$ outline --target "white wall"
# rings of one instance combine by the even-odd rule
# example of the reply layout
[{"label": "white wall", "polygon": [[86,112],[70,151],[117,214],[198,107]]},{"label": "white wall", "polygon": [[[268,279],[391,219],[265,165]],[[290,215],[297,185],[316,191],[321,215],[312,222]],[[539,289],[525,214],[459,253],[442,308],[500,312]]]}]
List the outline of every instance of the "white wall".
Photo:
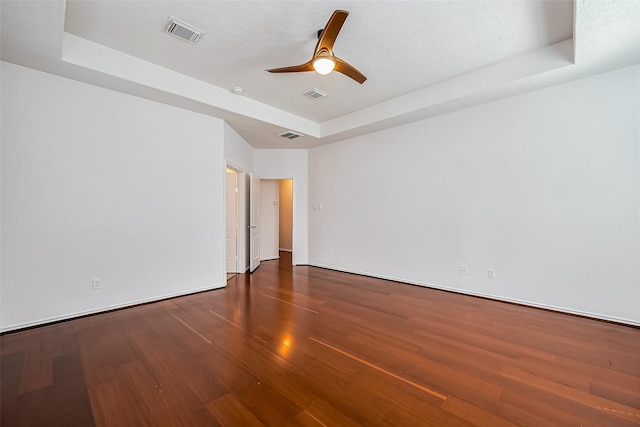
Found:
[{"label": "white wall", "polygon": [[[1,329],[5,330],[165,297],[224,286],[224,185],[223,124],[221,120],[2,62],[2,240]],[[100,277],[103,288],[93,292],[90,281]]]},{"label": "white wall", "polygon": [[[311,264],[526,303],[627,322],[640,325],[640,66],[635,66],[314,149],[309,152],[309,206],[322,205],[323,209],[309,211],[309,260]],[[461,263],[469,267],[469,276],[458,274]],[[489,267],[496,270],[496,279],[486,278]]]},{"label": "white wall", "polygon": [[250,257],[249,248],[249,234],[247,226],[249,225],[249,201],[250,175],[254,168],[253,162],[254,162],[253,148],[232,128],[225,121],[224,126],[224,151],[227,164],[236,170],[241,172],[238,177],[238,257],[238,268],[239,272],[246,272],[249,268]]},{"label": "white wall", "polygon": [[293,246],[293,263],[299,265],[308,263],[308,199],[307,194],[308,182],[308,150],[280,149],[267,150],[257,148],[254,152],[254,176],[266,179],[293,179],[293,233],[294,237]]},{"label": "white wall", "polygon": [[260,260],[270,260],[279,258],[279,181],[275,180],[262,180],[260,184],[259,212],[260,230]]},{"label": "white wall", "polygon": [[252,172],[254,167],[254,161],[253,148],[230,126],[225,122],[223,123],[224,135],[224,155],[227,163],[235,169],[248,173]]}]

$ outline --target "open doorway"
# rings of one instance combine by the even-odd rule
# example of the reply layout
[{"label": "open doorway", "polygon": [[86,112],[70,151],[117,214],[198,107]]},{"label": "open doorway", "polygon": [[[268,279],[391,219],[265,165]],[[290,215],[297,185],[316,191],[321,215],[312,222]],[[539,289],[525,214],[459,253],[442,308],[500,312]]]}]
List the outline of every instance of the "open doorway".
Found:
[{"label": "open doorway", "polygon": [[283,179],[279,181],[279,251],[293,253],[293,179]]},{"label": "open doorway", "polygon": [[260,189],[260,223],[261,227],[260,248],[260,257],[261,261],[265,261],[280,258],[280,252],[283,251],[293,254],[294,247],[293,228],[293,179],[265,179],[261,180]]}]

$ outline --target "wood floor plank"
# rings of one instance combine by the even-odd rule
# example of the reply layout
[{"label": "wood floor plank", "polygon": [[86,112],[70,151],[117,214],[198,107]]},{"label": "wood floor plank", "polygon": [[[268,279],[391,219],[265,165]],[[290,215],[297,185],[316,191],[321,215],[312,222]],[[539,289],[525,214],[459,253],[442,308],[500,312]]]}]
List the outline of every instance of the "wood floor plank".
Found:
[{"label": "wood floor plank", "polygon": [[418,383],[402,375],[402,370],[397,374],[375,363],[373,363],[355,354],[338,348],[332,345],[310,337],[310,339],[326,347],[330,348],[336,352],[352,359],[371,369],[384,373],[386,375],[420,390],[430,395],[442,400],[446,400],[447,397],[441,393],[433,389]]},{"label": "wood floor plank", "polygon": [[513,380],[508,380],[508,389],[501,398],[508,406],[516,406],[524,410],[541,416],[546,420],[553,421],[552,425],[569,426],[575,425],[594,426],[608,426],[625,427],[638,426],[637,422],[617,417],[610,413],[597,409],[574,398],[556,394],[547,389],[539,388],[524,382]]},{"label": "wood floor plank", "polygon": [[474,424],[496,427],[516,427],[516,425],[493,414],[479,408],[467,402],[455,397],[452,397],[443,402],[442,407],[445,411]]},{"label": "wood floor plank", "polygon": [[19,391],[21,376],[24,364],[25,350],[12,353],[2,354],[0,361],[0,425],[9,425],[17,420],[21,416],[19,407],[17,402],[20,395]]},{"label": "wood floor plank", "polygon": [[238,399],[242,402],[245,407],[249,408],[252,414],[265,425],[281,426],[297,424],[296,418],[303,409],[294,400],[290,400],[286,397],[278,392],[269,383],[257,382],[247,387],[241,394],[237,395]]},{"label": "wood floor plank", "polygon": [[232,427],[237,426],[254,426],[258,427],[264,425],[231,393],[229,393],[206,405],[207,409],[213,414],[222,426],[228,426]]},{"label": "wood floor plank", "polygon": [[332,405],[320,398],[316,397],[314,403],[310,406],[306,408],[304,412],[317,421],[323,426],[329,427],[334,425],[344,427],[357,427],[361,424],[358,424],[352,419]]},{"label": "wood floor plank", "polygon": [[382,425],[389,426],[410,426],[433,427],[439,427],[443,426],[452,427],[460,427],[479,426],[480,424],[469,423],[465,421],[453,414],[447,413],[440,409],[432,409],[428,411],[423,411],[417,414],[415,412],[393,407],[382,419]]},{"label": "wood floor plank", "polygon": [[387,399],[369,391],[365,386],[356,382],[349,378],[334,377],[326,375],[313,378],[294,373],[293,376],[297,376],[299,381],[311,392],[318,396],[321,400],[326,402],[332,406],[339,412],[345,414],[356,423],[359,425],[379,425],[383,424],[382,419],[394,405]]},{"label": "wood floor plank", "polygon": [[584,416],[583,412],[574,412],[568,409],[564,410],[559,408],[557,404],[553,404],[537,399],[529,397],[536,395],[530,390],[524,393],[517,391],[510,390],[504,392],[501,398],[501,403],[512,411],[519,411],[520,415],[512,418],[521,426],[536,427],[572,426],[591,427],[601,427],[600,423]]},{"label": "wood floor plank", "polygon": [[201,403],[206,403],[216,399],[227,393],[230,390],[223,385],[219,378],[210,373],[202,366],[198,360],[191,360],[181,364],[180,371],[186,384],[194,395],[198,398]]},{"label": "wood floor plank", "polygon": [[574,389],[588,392],[590,388],[590,382],[583,376],[577,374],[576,366],[579,364],[575,363],[571,366],[567,366],[566,369],[558,369],[556,364],[526,356],[509,363],[510,366],[514,366],[524,370],[538,377],[543,378],[561,384],[566,385]]},{"label": "wood floor plank", "polygon": [[50,341],[48,333],[40,335],[32,334],[27,343],[24,363],[25,367],[22,371],[22,377],[20,383],[19,394],[29,393],[53,384],[53,354],[50,347],[46,345]]},{"label": "wood floor plank", "polygon": [[[53,377],[52,384],[23,394],[19,394],[8,401],[3,398],[3,406],[2,425],[38,426],[42,425],[71,426],[81,425],[89,427],[94,426],[94,418],[89,398],[80,357],[76,352],[55,357],[53,361]],[[16,384],[8,384],[9,388]],[[10,381],[13,375],[9,375]]]},{"label": "wood floor plank", "polygon": [[296,420],[301,426],[306,427],[327,427],[327,425],[323,423],[309,412],[305,410],[296,416]]},{"label": "wood floor plank", "polygon": [[618,402],[633,408],[640,410],[640,384],[638,384],[628,388],[618,383],[602,383],[598,381],[591,381],[589,388],[590,393],[608,400]]},{"label": "wood floor plank", "polygon": [[460,396],[469,396],[476,394],[498,399],[502,391],[499,386],[452,368],[428,358],[424,358],[417,354],[405,352],[379,346],[370,339],[355,339],[353,335],[345,343],[350,343],[350,351],[366,355],[370,361],[389,370],[401,372],[409,379],[433,390],[438,390],[439,394],[455,393]]},{"label": "wood floor plank", "polygon": [[97,426],[141,426],[145,427],[154,425],[154,420],[148,407],[142,405],[141,398],[115,378],[113,381],[104,382],[90,388],[89,393],[91,397],[91,403],[95,420]]},{"label": "wood floor plank", "polygon": [[34,411],[40,415],[44,416],[43,420],[52,425],[67,425],[72,426],[77,425],[90,426],[94,425],[94,419],[87,388],[81,359],[79,353],[70,353],[58,356],[54,360],[54,379],[53,386],[48,391],[52,394],[45,399],[51,406],[57,407],[57,417],[55,420],[48,416],[46,412]]},{"label": "wood floor plank", "polygon": [[516,367],[506,366],[501,373],[504,376],[519,381],[536,388],[543,389],[550,393],[555,394],[602,412],[610,413],[618,417],[627,419],[633,422],[640,423],[640,410],[629,407],[621,403],[608,400],[583,391],[536,376]]},{"label": "wood floor plank", "polygon": [[[401,419],[405,420],[402,424],[392,423],[392,425],[423,425],[427,418],[432,425],[468,425],[460,419],[453,417],[442,410],[442,399],[413,386],[377,370],[373,372],[369,369],[363,368],[350,376],[351,381],[364,387],[371,392],[386,400],[391,404],[391,408],[382,418],[383,423],[393,419],[397,420]],[[400,417],[397,413],[404,414]]]}]

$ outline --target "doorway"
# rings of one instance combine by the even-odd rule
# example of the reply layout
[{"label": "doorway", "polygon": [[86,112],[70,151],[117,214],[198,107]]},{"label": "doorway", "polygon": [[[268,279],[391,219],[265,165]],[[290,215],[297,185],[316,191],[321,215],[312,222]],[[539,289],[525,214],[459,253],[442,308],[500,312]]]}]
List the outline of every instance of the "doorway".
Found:
[{"label": "doorway", "polygon": [[[279,258],[280,250],[291,253],[286,257],[294,266],[295,235],[294,231],[295,217],[294,204],[295,178],[272,178],[266,179],[254,178],[253,174],[244,172],[231,164],[227,164],[225,207],[225,226],[226,230],[225,256],[227,280],[235,275],[240,273],[253,272],[259,265],[261,260],[274,259]],[[268,234],[267,240],[273,245],[265,257],[261,252],[262,240],[261,232],[263,228]],[[266,195],[262,195],[261,187],[265,184],[268,189]],[[268,221],[264,216],[265,211],[271,216]],[[261,209],[262,204],[268,205],[265,209]]]},{"label": "doorway", "polygon": [[260,257],[261,261],[271,260],[280,258],[280,251],[291,253],[292,264],[293,262],[294,239],[293,232],[293,179],[288,178],[284,179],[262,179],[260,186],[260,209],[259,214],[261,227],[260,250]]},{"label": "doorway", "polygon": [[293,253],[293,179],[284,179],[279,181],[279,251]]}]

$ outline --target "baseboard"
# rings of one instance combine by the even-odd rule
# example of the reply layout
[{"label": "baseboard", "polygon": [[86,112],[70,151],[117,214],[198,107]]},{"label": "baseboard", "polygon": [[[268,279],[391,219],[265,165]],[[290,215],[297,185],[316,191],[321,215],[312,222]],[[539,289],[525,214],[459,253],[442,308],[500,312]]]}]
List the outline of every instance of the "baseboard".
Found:
[{"label": "baseboard", "polygon": [[111,311],[164,300],[211,290],[219,289],[226,286],[226,280],[225,283],[220,285],[204,287],[183,292],[169,294],[117,304],[89,310],[63,315],[44,318],[29,322],[20,323],[7,326],[0,327],[0,333],[4,333],[23,329],[30,328],[72,319]]},{"label": "baseboard", "polygon": [[387,280],[405,284],[413,285],[456,293],[466,295],[479,297],[504,302],[527,306],[567,314],[590,318],[632,326],[636,327],[640,327],[640,321],[588,312],[562,307],[544,304],[496,295],[477,292],[430,283],[416,281],[389,276],[372,274],[372,273],[340,268],[314,263],[310,263],[307,265],[321,268],[369,277]]}]

